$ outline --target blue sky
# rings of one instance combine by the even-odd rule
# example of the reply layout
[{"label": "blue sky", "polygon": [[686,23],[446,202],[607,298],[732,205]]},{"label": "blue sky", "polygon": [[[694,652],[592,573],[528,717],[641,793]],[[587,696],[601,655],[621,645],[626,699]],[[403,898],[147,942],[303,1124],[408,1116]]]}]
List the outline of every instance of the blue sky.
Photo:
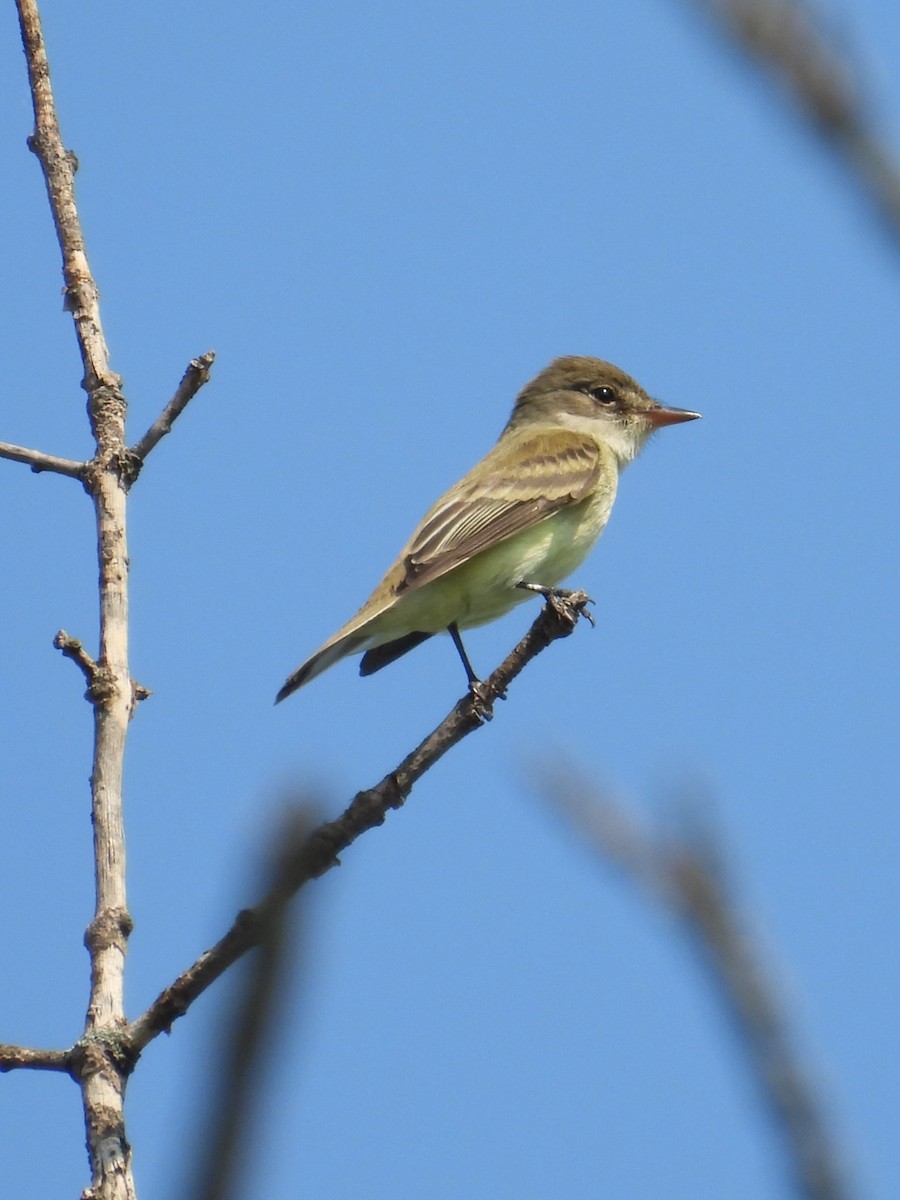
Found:
[{"label": "blue sky", "polygon": [[[309,891],[313,933],[302,991],[287,1002],[248,1198],[428,1196],[432,1200],[605,1195],[617,1200],[788,1197],[782,1162],[730,1028],[675,923],[594,860],[535,795],[533,779],[546,761],[571,761],[652,824],[666,826],[684,795],[707,797],[728,849],[736,889],[775,976],[861,1198],[888,1200],[897,1193],[898,996],[898,540],[897,403],[899,270],[895,250],[828,155],[687,7],[679,4],[433,5],[174,6],[49,6],[43,16],[65,140],[79,155],[78,197],[115,367],[125,378],[134,441],[157,415],[192,355],[216,348],[215,377],[150,460],[130,502],[133,674],[155,692],[133,721],[126,764],[131,910],[128,1010],[134,1016],[252,900],[256,856],[287,794],[315,791],[327,816],[390,769],[459,698],[462,676],[449,641],[439,638],[370,680],[344,662],[276,710],[270,702],[285,676],[361,603],[429,503],[492,445],[518,388],[557,353],[597,354],[619,363],[664,401],[703,412],[704,421],[663,432],[624,477],[610,527],[575,581],[596,596],[598,620],[533,663],[496,716],[426,777],[406,804]],[[88,980],[82,933],[91,913],[88,711],[80,675],[51,648],[58,627],[96,644],[96,594],[90,505],[73,482],[0,462],[3,545],[4,922],[0,1040],[66,1047],[80,1034]],[[0,131],[5,187],[3,323],[8,343],[1,438],[74,458],[90,453],[79,368],[39,171],[23,145],[32,123],[17,29],[10,8],[0,24]],[[147,1051],[129,1087],[128,1114],[140,1196],[171,1197],[216,1077],[213,1029],[230,991],[221,985]],[[0,1172],[9,1196],[75,1195],[87,1183],[78,1092],[64,1078],[17,1073],[0,1078]],[[886,0],[828,6],[837,35],[863,69],[883,134],[898,147],[900,16]],[[466,639],[476,666],[492,670],[528,625],[528,606]]]}]

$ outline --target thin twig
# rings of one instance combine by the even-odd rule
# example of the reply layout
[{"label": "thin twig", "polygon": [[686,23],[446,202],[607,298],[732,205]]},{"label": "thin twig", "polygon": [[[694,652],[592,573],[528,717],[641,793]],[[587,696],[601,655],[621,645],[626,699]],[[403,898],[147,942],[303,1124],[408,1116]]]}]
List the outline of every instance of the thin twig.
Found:
[{"label": "thin twig", "polygon": [[4,442],[0,442],[0,458],[16,461],[29,465],[34,473],[48,471],[83,480],[86,467],[85,463],[46,454],[35,450]]},{"label": "thin twig", "polygon": [[160,415],[143,436],[132,448],[130,453],[141,464],[163,437],[171,432],[174,422],[203,385],[209,380],[212,366],[216,356],[214,351],[211,350],[191,361],[181,380],[177,390]]},{"label": "thin twig", "polygon": [[691,0],[717,23],[729,40],[765,70],[794,98],[800,109],[876,209],[893,239],[900,243],[900,166],[896,156],[874,129],[861,72],[846,54],[846,46],[825,35],[822,17],[816,14],[809,3],[792,0]]},{"label": "thin twig", "polygon": [[64,1072],[69,1072],[69,1051],[43,1050],[11,1044],[0,1044],[0,1072],[7,1072],[16,1069],[25,1069]]},{"label": "thin twig", "polygon": [[808,1200],[848,1200],[850,1191],[816,1091],[793,1043],[774,978],[765,966],[729,891],[721,853],[717,852],[709,827],[695,828],[689,839],[676,843],[652,836],[608,796],[572,776],[549,773],[542,793],[551,805],[567,817],[580,836],[604,862],[616,865],[630,881],[638,884],[680,919],[699,950],[724,1008],[745,1047],[767,1109],[781,1137],[798,1194]]},{"label": "thin twig", "polygon": [[[489,678],[482,683],[478,697],[468,694],[459,701],[441,723],[391,772],[372,788],[358,793],[341,816],[316,828],[311,834],[288,882],[289,895],[339,864],[338,856],[365,832],[384,823],[389,810],[401,807],[415,784],[445,753],[490,717],[495,697],[504,696],[510,684],[531,660],[554,641],[571,634],[589,599],[584,592],[575,592],[566,605],[558,600],[545,606],[525,636]],[[226,934],[161,993],[142,1016],[123,1032],[123,1052],[134,1059],[154,1037],[171,1030],[172,1025],[219,976],[249,949],[258,944],[266,915],[274,902],[284,900],[269,893],[256,907],[242,911]]]}]

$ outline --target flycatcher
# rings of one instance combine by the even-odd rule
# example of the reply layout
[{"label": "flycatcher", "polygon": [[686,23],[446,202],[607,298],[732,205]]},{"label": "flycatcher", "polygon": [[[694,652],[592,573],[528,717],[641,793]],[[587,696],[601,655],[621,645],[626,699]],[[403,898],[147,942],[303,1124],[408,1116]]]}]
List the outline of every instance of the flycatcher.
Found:
[{"label": "flycatcher", "polygon": [[634,459],[650,435],[660,427],[696,419],[699,413],[665,406],[650,398],[637,382],[614,365],[592,357],[558,357],[520,392],[509,420],[492,450],[427,512],[387,574],[357,614],[290,675],[276,697],[276,704],[345,656],[363,651],[360,673],[366,676],[387,665],[438,632],[450,632],[472,685],[478,682],[463,648],[459,631],[497,619],[536,591],[549,595],[583,560],[607,523],[616,494],[619,472]]}]

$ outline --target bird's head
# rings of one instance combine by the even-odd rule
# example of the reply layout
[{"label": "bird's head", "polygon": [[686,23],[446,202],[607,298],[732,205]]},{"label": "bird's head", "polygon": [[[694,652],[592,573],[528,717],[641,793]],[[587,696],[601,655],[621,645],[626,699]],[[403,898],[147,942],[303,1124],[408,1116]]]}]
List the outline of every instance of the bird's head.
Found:
[{"label": "bird's head", "polygon": [[509,426],[566,427],[599,439],[614,452],[622,465],[632,460],[652,433],[664,426],[696,419],[700,413],[666,406],[651,398],[635,380],[613,364],[593,357],[566,356],[555,359],[524,388],[516,399]]}]

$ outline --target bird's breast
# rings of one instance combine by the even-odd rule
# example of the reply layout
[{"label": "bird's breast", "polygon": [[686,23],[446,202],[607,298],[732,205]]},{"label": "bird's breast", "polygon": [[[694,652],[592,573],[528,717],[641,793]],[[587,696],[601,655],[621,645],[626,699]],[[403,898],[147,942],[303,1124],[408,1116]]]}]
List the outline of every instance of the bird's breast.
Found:
[{"label": "bird's breast", "polygon": [[377,620],[377,644],[413,630],[432,633],[443,631],[454,621],[460,628],[468,628],[492,621],[533,596],[516,585],[522,581],[552,587],[563,581],[581,564],[607,522],[615,495],[615,481],[612,485],[473,556],[470,560],[422,585],[405,591]]}]

